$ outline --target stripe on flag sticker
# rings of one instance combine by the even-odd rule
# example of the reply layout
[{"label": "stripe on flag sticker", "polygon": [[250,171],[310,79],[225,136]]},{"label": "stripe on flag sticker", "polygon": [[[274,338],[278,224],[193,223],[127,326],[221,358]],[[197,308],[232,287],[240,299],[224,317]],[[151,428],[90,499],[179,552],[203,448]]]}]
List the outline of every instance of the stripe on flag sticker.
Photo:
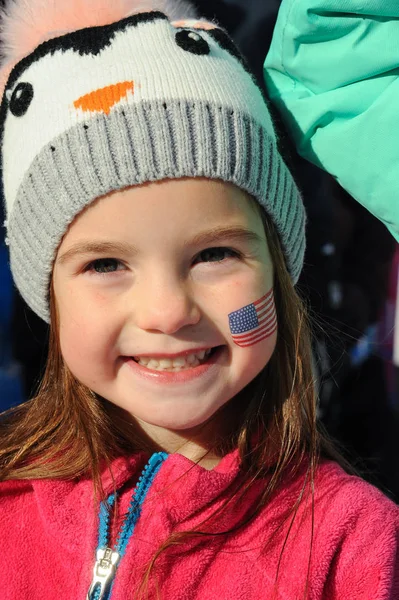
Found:
[{"label": "stripe on flag sticker", "polygon": [[240,309],[229,314],[229,325],[233,340],[238,345],[242,347],[253,345],[272,335],[277,328],[277,318],[274,301],[273,288],[268,293],[258,300]]}]

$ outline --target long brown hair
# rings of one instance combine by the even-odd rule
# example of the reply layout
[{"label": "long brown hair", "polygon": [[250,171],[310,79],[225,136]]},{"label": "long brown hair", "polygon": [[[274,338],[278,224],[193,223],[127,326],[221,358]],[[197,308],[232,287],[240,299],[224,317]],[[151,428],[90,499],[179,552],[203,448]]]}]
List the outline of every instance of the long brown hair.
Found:
[{"label": "long brown hair", "polygon": [[[239,424],[226,443],[226,447],[238,447],[242,465],[242,480],[234,494],[241,497],[250,486],[268,473],[267,483],[252,512],[238,527],[242,527],[252,520],[269,501],[288,471],[292,477],[305,464],[304,486],[292,508],[291,515],[293,519],[306,489],[312,493],[315,472],[320,456],[332,458],[347,466],[326,437],[320,432],[317,424],[315,387],[312,369],[312,354],[309,328],[305,306],[294,289],[286,267],[278,236],[273,225],[264,217],[265,228],[275,273],[274,292],[279,324],[276,348],[269,362],[257,378],[244,390],[247,402],[240,404]],[[110,402],[98,397],[76,379],[63,361],[59,344],[57,312],[54,299],[51,293],[51,322],[48,361],[42,384],[35,398],[2,414],[0,421],[0,480],[38,478],[76,478],[87,474],[93,479],[96,491],[102,496],[101,470],[119,456],[146,449],[136,435],[131,423]],[[158,557],[170,547],[175,547],[189,536],[199,537],[212,535],[208,527],[206,532],[199,527],[195,531],[172,534],[155,555],[143,579],[142,591],[146,587]],[[236,532],[236,528],[221,533],[227,535]]]}]

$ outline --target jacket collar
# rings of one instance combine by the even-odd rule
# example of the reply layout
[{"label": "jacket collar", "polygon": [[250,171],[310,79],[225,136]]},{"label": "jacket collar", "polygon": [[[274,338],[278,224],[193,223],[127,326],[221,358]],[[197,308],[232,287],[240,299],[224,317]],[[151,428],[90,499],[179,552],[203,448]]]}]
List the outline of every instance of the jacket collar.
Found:
[{"label": "jacket collar", "polygon": [[[202,511],[215,500],[222,499],[224,493],[239,475],[240,465],[238,449],[223,457],[220,463],[212,470],[208,470],[179,454],[171,454],[162,465],[152,484],[145,503],[153,510],[164,513],[171,525],[181,522]],[[89,537],[84,544],[94,545],[97,532],[98,499],[95,503],[92,480],[84,477],[74,481],[56,480],[36,480],[32,482],[36,501],[44,529],[49,536],[59,540],[59,544],[73,552],[81,549],[84,535]],[[103,485],[107,495],[115,488],[120,489],[132,479],[132,489],[150,456],[140,452],[130,457],[117,458],[111,465],[112,476],[105,470],[103,474]]]}]

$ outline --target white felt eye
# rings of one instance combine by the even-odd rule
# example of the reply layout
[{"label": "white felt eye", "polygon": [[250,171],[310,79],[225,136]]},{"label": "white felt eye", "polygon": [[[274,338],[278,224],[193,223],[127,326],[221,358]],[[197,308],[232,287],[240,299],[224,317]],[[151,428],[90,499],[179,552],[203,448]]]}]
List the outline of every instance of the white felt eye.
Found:
[{"label": "white felt eye", "polygon": [[195,41],[200,41],[202,39],[200,35],[194,32],[190,32],[188,36],[189,37]]}]

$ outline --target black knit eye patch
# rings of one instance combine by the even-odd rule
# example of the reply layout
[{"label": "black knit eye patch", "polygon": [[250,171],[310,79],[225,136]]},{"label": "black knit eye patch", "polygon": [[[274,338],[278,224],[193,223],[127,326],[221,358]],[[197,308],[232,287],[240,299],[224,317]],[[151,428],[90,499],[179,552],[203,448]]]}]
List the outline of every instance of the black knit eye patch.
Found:
[{"label": "black knit eye patch", "polygon": [[12,114],[17,117],[21,117],[25,115],[29,108],[33,99],[34,95],[34,90],[32,84],[25,82],[20,82],[16,87],[10,98],[9,103],[9,107]]},{"label": "black knit eye patch", "polygon": [[177,45],[184,50],[197,55],[208,55],[210,52],[210,48],[208,43],[196,32],[189,30],[181,30],[177,32],[175,37]]}]

